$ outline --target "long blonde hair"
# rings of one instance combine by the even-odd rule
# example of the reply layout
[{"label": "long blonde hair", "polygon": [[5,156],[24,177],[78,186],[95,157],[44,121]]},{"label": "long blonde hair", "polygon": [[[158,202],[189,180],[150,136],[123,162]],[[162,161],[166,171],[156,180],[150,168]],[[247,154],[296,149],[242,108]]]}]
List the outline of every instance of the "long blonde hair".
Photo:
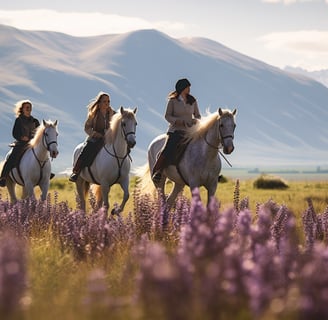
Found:
[{"label": "long blonde hair", "polygon": [[108,93],[101,91],[100,91],[95,98],[91,100],[89,104],[87,105],[88,113],[88,117],[94,117],[99,108],[99,102],[101,98],[105,95],[109,97],[110,100],[110,95]]},{"label": "long blonde hair", "polygon": [[23,114],[23,105],[27,103],[31,105],[32,108],[32,102],[30,100],[26,99],[25,99],[23,100],[18,101],[15,105],[14,111],[16,115],[16,117],[18,117]]}]

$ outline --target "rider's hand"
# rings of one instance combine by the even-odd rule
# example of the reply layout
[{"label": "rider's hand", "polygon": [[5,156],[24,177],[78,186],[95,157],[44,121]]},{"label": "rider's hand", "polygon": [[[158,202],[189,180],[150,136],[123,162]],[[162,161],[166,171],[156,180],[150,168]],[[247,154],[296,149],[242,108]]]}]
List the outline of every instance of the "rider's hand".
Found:
[{"label": "rider's hand", "polygon": [[175,125],[180,126],[185,126],[186,125],[184,120],[178,119],[175,121]]},{"label": "rider's hand", "polygon": [[191,127],[197,123],[197,119],[192,119],[192,120],[186,123],[187,127]]},{"label": "rider's hand", "polygon": [[93,138],[101,138],[104,136],[102,134],[98,132],[94,132],[92,135]]}]

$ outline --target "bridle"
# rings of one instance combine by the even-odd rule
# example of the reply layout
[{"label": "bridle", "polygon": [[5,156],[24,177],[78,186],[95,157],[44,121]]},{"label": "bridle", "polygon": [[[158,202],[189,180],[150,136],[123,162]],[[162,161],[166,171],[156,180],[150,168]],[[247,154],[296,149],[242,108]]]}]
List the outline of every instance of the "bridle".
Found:
[{"label": "bridle", "polygon": [[[234,139],[234,135],[230,134],[230,135],[223,136],[221,132],[221,121],[223,117],[223,116],[221,116],[218,121],[218,135],[220,139],[220,141],[223,141],[228,138]],[[204,137],[205,142],[211,147],[217,150],[219,150],[219,146],[215,146],[208,142],[207,137],[207,132],[206,135]],[[230,117],[230,115],[225,115],[224,117]]]},{"label": "bridle", "polygon": [[[234,139],[234,135],[232,134],[224,136],[222,135],[221,130],[221,121],[223,117],[232,117],[232,115],[228,114],[227,115],[221,116],[218,121],[218,135],[220,139],[220,141],[223,141],[228,138]],[[230,167],[232,167],[231,163],[230,163],[224,155],[219,149],[220,149],[219,146],[215,146],[208,142],[207,137],[207,132],[204,137],[204,139],[207,145],[208,145],[216,150],[218,150],[218,153],[223,157]]]},{"label": "bridle", "polygon": [[125,132],[125,129],[123,125],[123,120],[121,123],[121,127],[123,134],[124,137],[126,142],[128,143],[128,136],[132,134],[133,135],[135,135],[135,131],[133,131]]},{"label": "bridle", "polygon": [[47,141],[48,133],[46,132],[48,128],[47,127],[44,131],[42,139],[42,142],[47,151],[51,152],[50,151],[50,148],[51,144],[56,144],[57,147],[58,145],[57,140],[54,140],[49,142]]},{"label": "bridle", "polygon": [[123,121],[121,121],[121,132],[123,133],[124,139],[127,144],[127,150],[126,154],[122,157],[117,155],[114,144],[112,145],[114,153],[114,154],[109,151],[106,147],[106,145],[104,145],[104,148],[106,152],[117,160],[117,164],[119,169],[118,177],[117,178],[113,184],[115,184],[119,179],[121,175],[121,170],[124,162],[127,157],[129,157],[129,158],[132,163],[132,157],[131,159],[130,152],[131,150],[129,146],[128,145],[128,136],[132,134],[135,135],[135,131],[133,131],[125,132],[125,127],[124,129]]}]

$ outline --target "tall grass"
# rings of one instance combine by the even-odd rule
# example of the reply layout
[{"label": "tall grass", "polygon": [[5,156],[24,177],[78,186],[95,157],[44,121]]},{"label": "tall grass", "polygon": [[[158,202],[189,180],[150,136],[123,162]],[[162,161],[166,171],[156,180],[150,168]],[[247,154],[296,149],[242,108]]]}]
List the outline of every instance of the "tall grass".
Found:
[{"label": "tall grass", "polygon": [[[326,275],[328,251],[328,187],[328,183],[293,182],[288,184],[288,190],[259,190],[253,188],[253,181],[230,181],[220,184],[215,198],[207,209],[203,204],[206,197],[204,190],[196,190],[191,196],[189,190],[179,197],[175,207],[168,213],[160,195],[154,199],[140,192],[131,184],[131,198],[122,217],[108,217],[105,211],[95,209],[91,200],[87,214],[76,209],[75,192],[70,183],[60,179],[54,179],[48,200],[45,204],[35,200],[23,200],[12,206],[7,200],[5,191],[1,189],[0,210],[0,318],[12,319],[206,319],[311,319],[327,317],[327,294],[328,279]],[[120,190],[114,188],[110,198],[113,205],[120,197]]]}]

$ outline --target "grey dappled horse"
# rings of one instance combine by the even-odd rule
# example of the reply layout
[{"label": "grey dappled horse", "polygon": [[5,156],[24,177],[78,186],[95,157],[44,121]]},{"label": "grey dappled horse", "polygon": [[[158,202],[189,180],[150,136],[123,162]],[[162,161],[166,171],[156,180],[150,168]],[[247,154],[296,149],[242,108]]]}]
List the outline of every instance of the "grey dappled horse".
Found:
[{"label": "grey dappled horse", "polygon": [[[123,191],[123,198],[119,207],[112,210],[112,214],[119,214],[123,209],[129,197],[129,176],[131,163],[129,157],[130,149],[134,147],[136,143],[136,127],[137,123],[135,115],[138,108],[131,110],[120,107],[120,111],[113,115],[110,123],[110,127],[105,134],[105,145],[98,153],[90,167],[83,168],[79,176],[76,183],[77,192],[80,200],[81,209],[85,211],[85,200],[91,184],[97,185],[93,187],[97,201],[98,207],[103,205],[108,211],[109,207],[109,202],[108,198],[111,186],[115,184],[119,184]],[[73,158],[75,163],[83,147],[83,142],[75,148]]]},{"label": "grey dappled horse", "polygon": [[50,181],[51,167],[50,158],[56,158],[58,154],[57,143],[57,138],[58,134],[57,129],[57,120],[53,122],[43,120],[41,125],[38,127],[34,136],[29,143],[28,148],[24,153],[17,168],[13,168],[10,172],[6,183],[11,202],[15,203],[17,200],[15,189],[16,184],[22,185],[23,189],[22,198],[30,197],[35,198],[34,187],[38,185],[41,190],[41,200],[46,200],[49,188]]},{"label": "grey dappled horse", "polygon": [[[215,193],[218,183],[218,179],[221,169],[221,161],[218,152],[221,147],[225,154],[230,154],[234,149],[233,141],[234,137],[236,108],[232,111],[219,108],[217,111],[201,119],[198,123],[187,130],[186,137],[189,141],[185,151],[177,167],[172,165],[165,168],[162,172],[162,178],[158,187],[163,195],[165,184],[167,178],[175,184],[167,199],[167,206],[170,208],[173,204],[177,196],[184,186],[188,185],[191,190],[203,186],[207,189],[208,202]],[[164,146],[166,135],[164,134],[155,138],[150,144],[148,150],[148,165],[136,171],[141,178],[139,182],[141,190],[150,190],[152,168],[153,168],[159,153]]]}]

